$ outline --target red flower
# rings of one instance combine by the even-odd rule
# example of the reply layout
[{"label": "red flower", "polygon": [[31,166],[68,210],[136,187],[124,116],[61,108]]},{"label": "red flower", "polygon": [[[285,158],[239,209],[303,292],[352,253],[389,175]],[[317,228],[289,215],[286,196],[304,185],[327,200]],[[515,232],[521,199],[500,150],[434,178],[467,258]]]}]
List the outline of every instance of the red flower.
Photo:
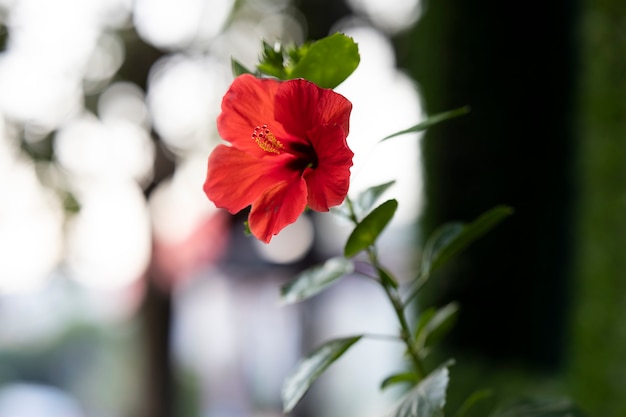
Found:
[{"label": "red flower", "polygon": [[222,111],[217,121],[218,133],[232,146],[218,145],[209,157],[207,177],[204,186],[205,193],[218,207],[226,209],[233,214],[250,205],[249,226],[253,235],[266,243],[288,225],[296,221],[307,205],[315,211],[328,211],[329,207],[341,204],[348,192],[353,153],[348,147],[346,140],[349,130],[349,118],[352,106],[347,99],[331,90],[321,88],[311,82],[302,79],[285,81],[262,79],[246,74],[236,78],[223,98]]}]

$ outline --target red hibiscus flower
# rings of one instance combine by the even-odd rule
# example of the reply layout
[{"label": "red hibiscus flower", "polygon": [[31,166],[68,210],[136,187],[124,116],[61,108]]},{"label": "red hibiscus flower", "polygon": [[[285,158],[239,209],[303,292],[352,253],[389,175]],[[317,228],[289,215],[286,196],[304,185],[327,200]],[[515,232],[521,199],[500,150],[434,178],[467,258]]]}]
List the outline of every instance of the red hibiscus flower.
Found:
[{"label": "red hibiscus flower", "polygon": [[250,205],[249,226],[253,235],[266,243],[288,225],[296,221],[307,206],[316,211],[328,211],[329,207],[341,204],[348,192],[353,153],[348,147],[346,140],[349,130],[349,118],[352,106],[347,99],[331,90],[321,88],[311,82],[302,79],[285,81],[258,78],[247,74],[236,78],[223,98],[222,111],[217,121],[218,133],[232,146],[218,145],[209,157],[207,177],[204,186],[205,193],[218,207],[227,209],[232,215]]}]

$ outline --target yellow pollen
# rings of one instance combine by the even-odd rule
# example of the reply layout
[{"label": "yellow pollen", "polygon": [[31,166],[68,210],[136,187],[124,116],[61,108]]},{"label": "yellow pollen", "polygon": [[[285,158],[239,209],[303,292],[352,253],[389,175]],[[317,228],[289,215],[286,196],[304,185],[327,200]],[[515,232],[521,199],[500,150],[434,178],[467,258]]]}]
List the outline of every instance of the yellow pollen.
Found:
[{"label": "yellow pollen", "polygon": [[255,127],[251,136],[255,141],[260,148],[268,153],[281,154],[284,148],[283,144],[275,137],[266,124]]}]

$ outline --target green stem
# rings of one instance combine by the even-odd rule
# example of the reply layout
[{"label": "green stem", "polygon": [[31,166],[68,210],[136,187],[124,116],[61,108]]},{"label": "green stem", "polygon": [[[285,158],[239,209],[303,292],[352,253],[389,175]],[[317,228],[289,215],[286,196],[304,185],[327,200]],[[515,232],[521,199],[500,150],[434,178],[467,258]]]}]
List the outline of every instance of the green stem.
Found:
[{"label": "green stem", "polygon": [[348,197],[347,196],[345,200],[347,205],[348,206],[350,219],[355,225],[355,226],[358,225],[359,222],[355,213],[353,204],[350,198]]},{"label": "green stem", "polygon": [[[404,312],[404,305],[397,291],[385,283],[382,277],[379,281],[392,305],[400,326],[400,337],[406,345],[407,351],[411,359],[419,380],[425,376],[425,371],[421,359],[412,342],[412,333]],[[378,261],[374,247],[370,247],[367,251],[370,261],[377,271],[381,267]]]},{"label": "green stem", "polygon": [[[396,288],[391,287],[380,275],[381,266],[378,260],[375,246],[371,245],[367,250],[368,257],[371,264],[377,272],[379,282],[392,305],[400,326],[400,338],[405,344],[419,381],[425,376],[425,370],[419,355],[412,341],[412,333],[404,312],[404,304]],[[350,218],[356,226],[359,222],[354,210],[352,202],[348,197],[346,201],[350,214]]]}]

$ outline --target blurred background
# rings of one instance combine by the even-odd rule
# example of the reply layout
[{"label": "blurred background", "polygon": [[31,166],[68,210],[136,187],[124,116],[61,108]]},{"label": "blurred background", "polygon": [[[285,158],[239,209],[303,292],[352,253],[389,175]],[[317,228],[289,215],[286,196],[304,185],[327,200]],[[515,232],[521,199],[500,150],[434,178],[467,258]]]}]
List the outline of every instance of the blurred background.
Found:
[{"label": "blurred background", "polygon": [[[337,90],[354,103],[349,144],[356,154],[350,193],[396,178],[397,182],[387,195],[400,201],[399,212],[384,235],[380,259],[392,270],[408,280],[415,272],[421,241],[440,224],[453,220],[469,221],[499,203],[513,206],[515,215],[434,277],[420,303],[431,306],[459,300],[462,313],[441,354],[458,358],[452,372],[449,406],[454,412],[464,397],[477,389],[494,388],[494,394],[474,411],[484,416],[488,407],[522,397],[571,398],[592,416],[626,416],[626,360],[626,257],[622,255],[626,232],[626,6],[618,0],[563,1],[505,9],[494,0],[0,0],[0,417],[231,417],[280,415],[280,383],[302,355],[330,337],[395,329],[392,312],[378,288],[356,277],[348,277],[328,291],[300,305],[279,306],[277,289],[301,270],[339,253],[350,228],[337,217],[308,213],[265,246],[242,234],[245,215],[231,216],[214,208],[202,192],[207,156],[220,141],[215,125],[221,98],[231,82],[230,57],[254,68],[263,40],[301,43],[341,31],[355,38],[361,53],[361,66]],[[378,382],[401,367],[399,347],[380,340],[359,343],[320,379],[293,414],[299,416],[382,416],[399,392],[378,392]],[[472,113],[431,129],[424,136],[408,135],[375,146],[379,139],[434,114],[468,104]]]}]

